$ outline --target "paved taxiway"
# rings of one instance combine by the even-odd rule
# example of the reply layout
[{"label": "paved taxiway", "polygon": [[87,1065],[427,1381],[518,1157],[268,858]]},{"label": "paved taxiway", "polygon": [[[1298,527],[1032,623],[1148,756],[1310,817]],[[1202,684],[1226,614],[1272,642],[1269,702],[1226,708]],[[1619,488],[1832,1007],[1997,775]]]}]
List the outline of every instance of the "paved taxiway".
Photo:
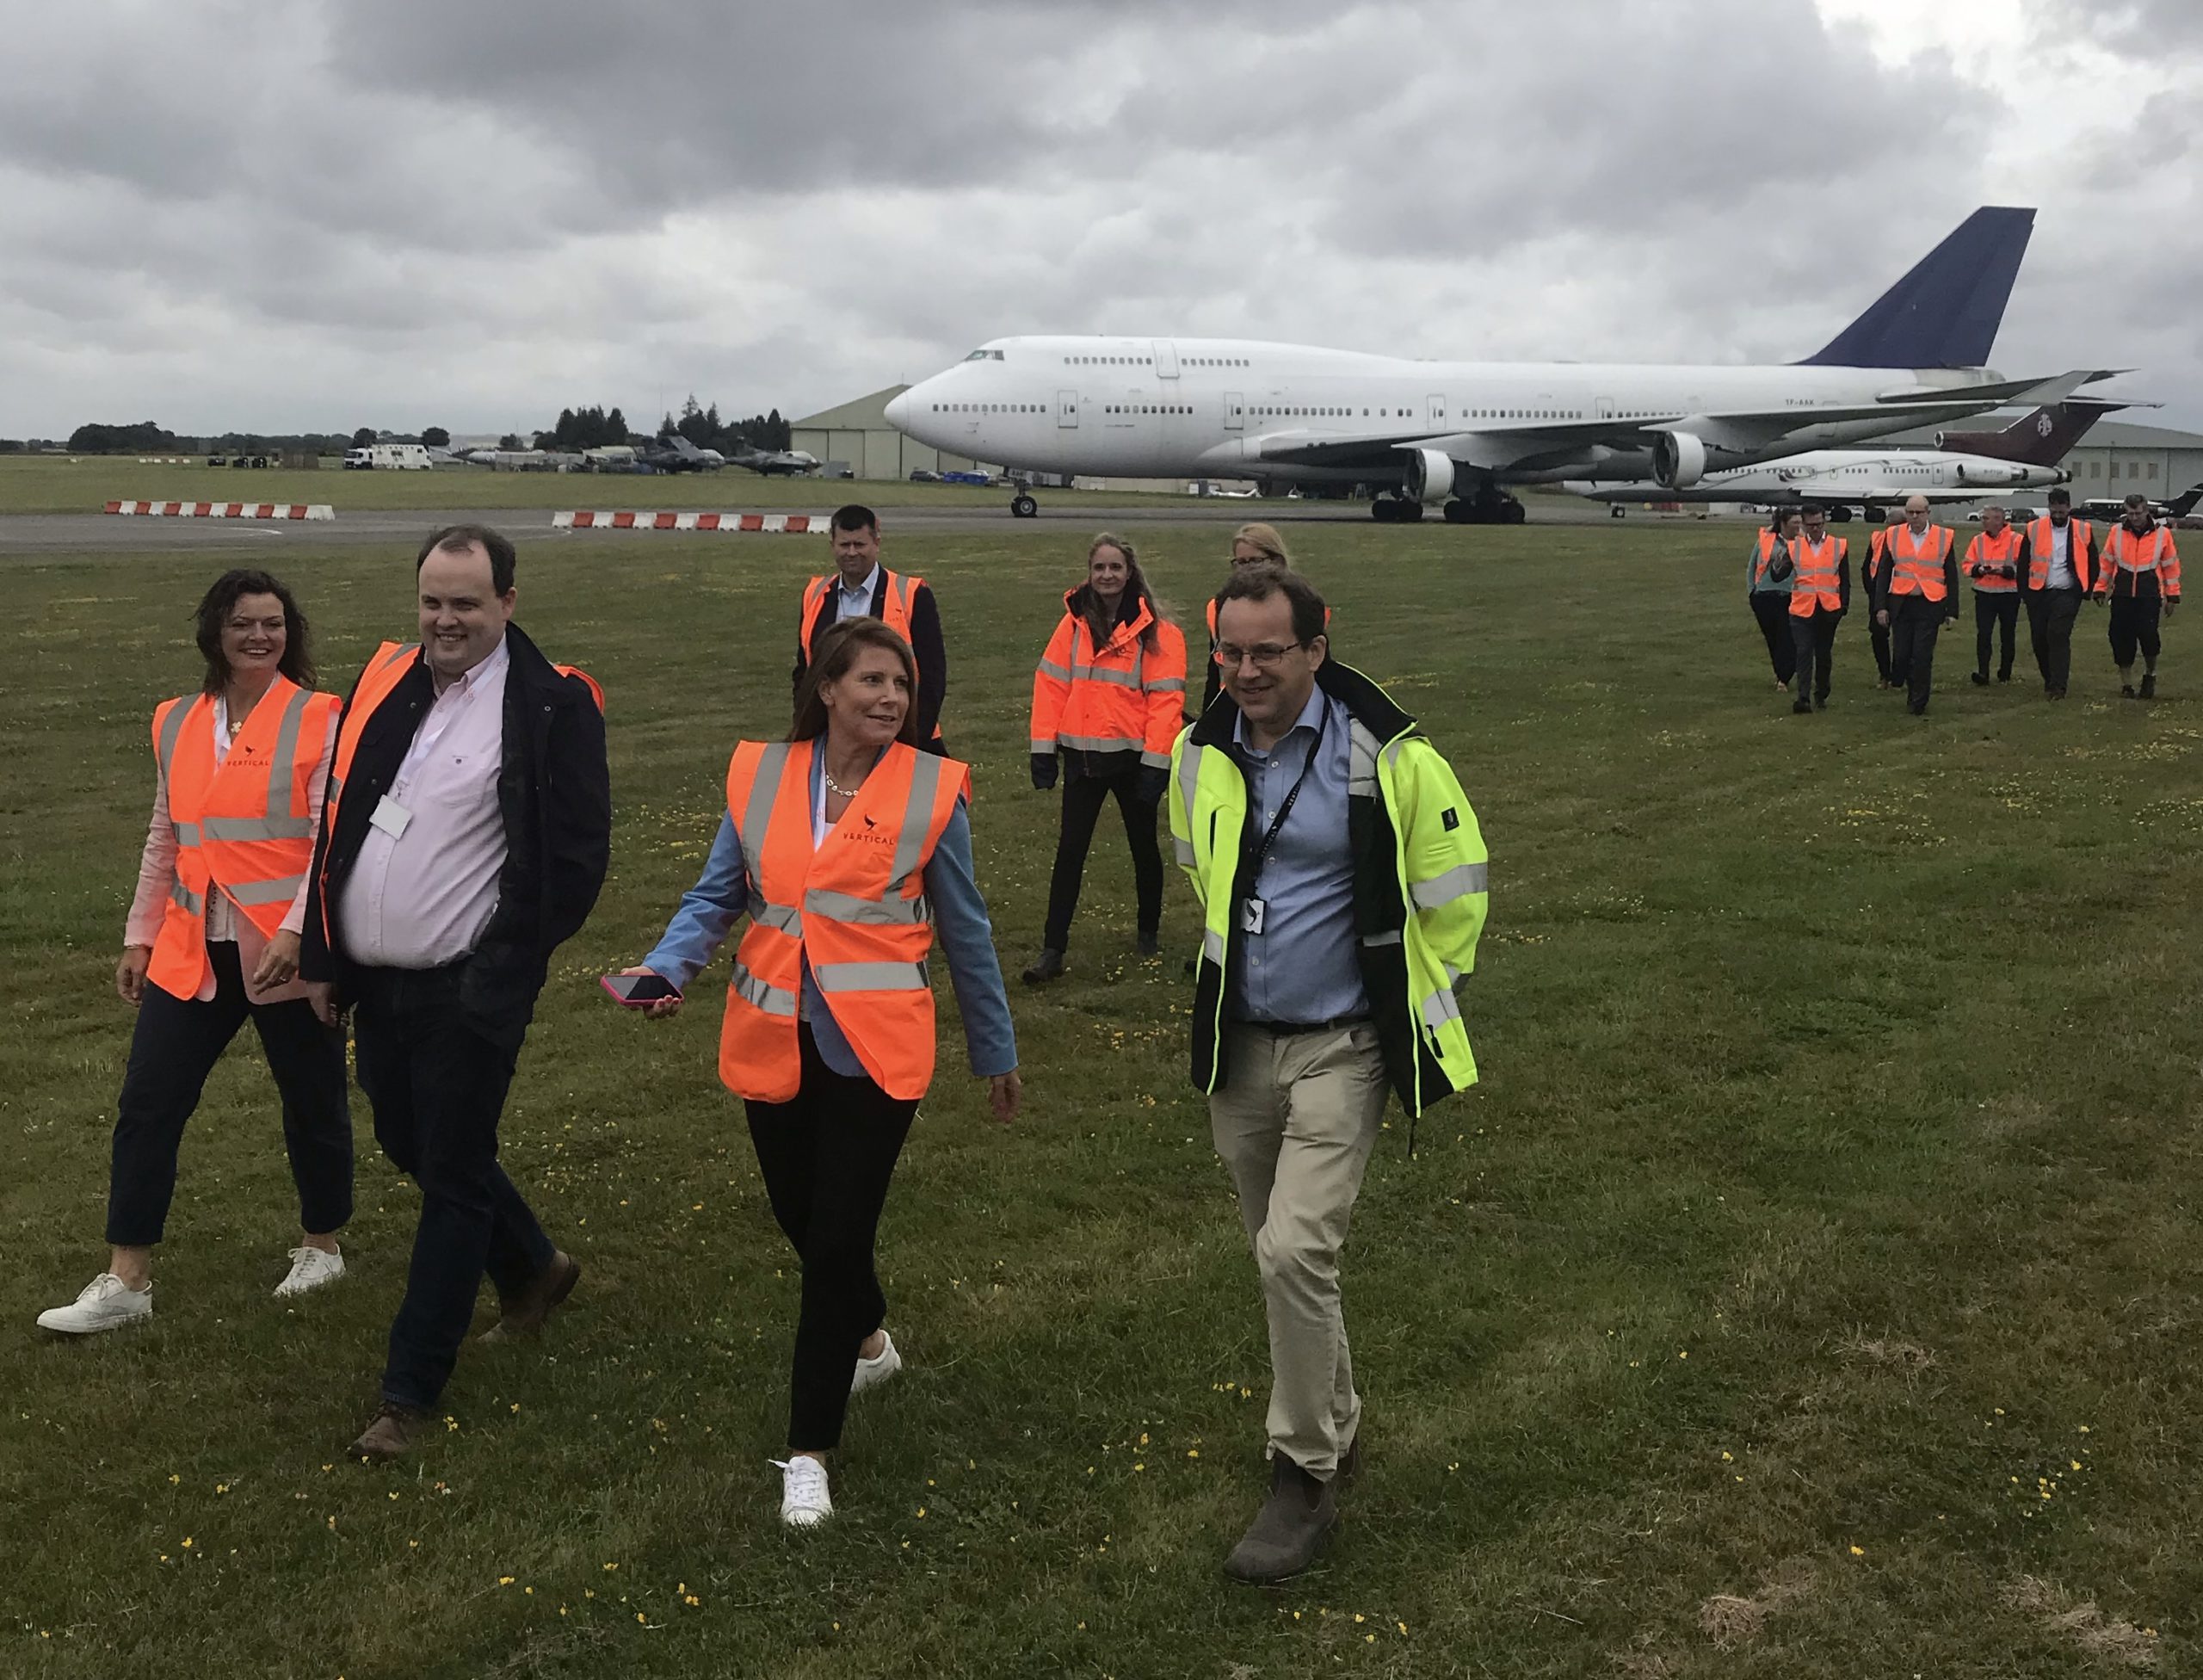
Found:
[{"label": "paved taxiway", "polygon": [[[341,510],[331,522],[194,519],[87,514],[0,516],[0,557],[109,552],[279,552],[285,547],[367,544],[408,547],[441,524],[474,521],[492,525],[520,541],[585,537],[592,540],[788,542],[787,536],[602,530],[571,534],[552,529],[551,508],[488,510]],[[1039,519],[1016,522],[1005,508],[886,506],[879,513],[886,531],[959,534],[1094,530],[1120,527],[1198,524],[1235,525],[1256,520],[1287,524],[1373,522],[1365,503],[1222,498],[1210,502],[1131,500],[1120,504],[1051,503],[1043,496]],[[1531,505],[1531,524],[1606,524],[1611,517],[1603,505],[1540,497]],[[1435,532],[1449,529],[1433,514],[1418,528]],[[777,512],[832,511],[824,504],[815,510],[774,508]],[[1451,528],[1472,538],[1479,527]],[[862,485],[848,485],[852,497],[862,497]],[[1655,517],[1632,513],[1629,523]]]}]

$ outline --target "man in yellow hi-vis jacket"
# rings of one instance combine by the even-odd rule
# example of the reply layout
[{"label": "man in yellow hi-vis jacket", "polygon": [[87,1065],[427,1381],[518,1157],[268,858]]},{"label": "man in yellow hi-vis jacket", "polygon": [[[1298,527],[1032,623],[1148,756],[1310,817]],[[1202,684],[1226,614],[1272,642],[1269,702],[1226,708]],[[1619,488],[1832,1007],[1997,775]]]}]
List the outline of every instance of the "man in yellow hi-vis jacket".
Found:
[{"label": "man in yellow hi-vis jacket", "polygon": [[1217,649],[1225,691],[1176,742],[1169,809],[1176,851],[1205,910],[1205,931],[1193,1026],[1192,1077],[1209,1097],[1213,1137],[1234,1182],[1263,1282],[1274,1377],[1268,1418],[1270,1497],[1225,1567],[1241,1580],[1280,1581],[1312,1562],[1335,1519],[1337,1477],[1357,1469],[1360,1416],[1340,1303],[1337,1258],[1390,1091],[1411,1117],[1478,1077],[1454,987],[1472,968],[1486,907],[1486,855],[1474,813],[1450,767],[1382,689],[1356,670],[1327,660],[1324,600],[1300,574],[1247,567],[1219,593]]}]

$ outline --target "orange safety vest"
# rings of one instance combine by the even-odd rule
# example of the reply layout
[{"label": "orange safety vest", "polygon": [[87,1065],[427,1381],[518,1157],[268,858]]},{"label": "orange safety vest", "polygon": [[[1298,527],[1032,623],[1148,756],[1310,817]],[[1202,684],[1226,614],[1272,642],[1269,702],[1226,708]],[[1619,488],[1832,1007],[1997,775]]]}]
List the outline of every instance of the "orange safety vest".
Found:
[{"label": "orange safety vest", "polygon": [[[1072,606],[1078,591],[1065,595],[1065,610],[1035,671],[1032,699],[1030,742],[1033,754],[1051,755],[1060,746],[1084,751],[1135,753],[1145,766],[1167,769],[1173,744],[1182,726],[1187,664],[1183,636],[1175,625],[1157,620],[1143,599],[1132,620],[1116,624],[1103,645],[1094,647],[1090,627]],[[1152,625],[1157,643],[1151,653],[1145,645],[1145,632]]]},{"label": "orange safety vest", "polygon": [[1930,525],[1924,543],[1917,540],[1908,524],[1895,528],[1885,550],[1896,566],[1887,589],[1891,595],[1920,594],[1933,603],[1945,600],[1947,592],[1944,566],[1955,538],[1950,528]]},{"label": "orange safety vest", "polygon": [[2160,525],[2148,534],[2138,537],[2122,522],[2114,528],[2104,547],[2103,575],[2113,593],[2138,594],[2139,575],[2155,572],[2162,597],[2177,602],[2181,593],[2180,559],[2170,530]]},{"label": "orange safety vest", "polygon": [[[910,604],[916,590],[925,584],[923,578],[882,570],[885,586],[880,617],[908,643],[911,641]],[[819,608],[829,592],[839,587],[839,573],[812,578],[805,586],[802,600],[799,640],[806,666],[812,657],[812,627]]]},{"label": "orange safety vest", "polygon": [[[324,812],[324,830],[332,836],[336,833],[342,790],[368,721],[411,669],[421,649],[418,644],[399,644],[385,641],[369,660],[355,686],[340,724]],[[571,666],[554,666],[561,675],[580,677],[589,689],[601,713],[604,707],[604,695],[601,685],[587,673]],[[333,911],[327,889],[325,855],[323,866],[322,917],[325,939],[334,947]]]},{"label": "orange safety vest", "polygon": [[[2034,591],[2047,589],[2053,550],[2055,528],[2046,514],[2029,522],[2027,528],[2030,553],[2027,587]],[[2092,528],[2088,521],[2069,518],[2067,526],[2069,561],[2076,583],[2083,592],[2092,591],[2097,585],[2091,548]]]},{"label": "orange safety vest", "polygon": [[1978,564],[1992,569],[1970,580],[1977,592],[2001,594],[2016,592],[2020,584],[2016,575],[2008,578],[1998,575],[1993,568],[2012,564],[2015,571],[2022,535],[2019,530],[2009,524],[1993,538],[1985,530],[1971,537],[1964,557],[1967,571]]},{"label": "orange safety vest", "polygon": [[1803,535],[1790,541],[1789,550],[1795,572],[1790,611],[1793,616],[1810,618],[1817,611],[1837,612],[1842,608],[1839,566],[1848,555],[1848,542],[1843,539],[1824,536],[1817,550]]},{"label": "orange safety vest", "polygon": [[751,920],[738,945],[722,1027],[719,1071],[727,1088],[746,1099],[780,1103],[793,1099],[801,1083],[798,1022],[805,963],[865,1071],[892,1097],[918,1100],[929,1086],[935,1059],[935,1003],[925,962],[933,942],[932,911],[924,894],[923,871],[969,784],[967,766],[896,742],[888,747],[820,845],[812,843],[812,765],[820,741],[738,744],[727,771],[726,803],[745,861]]},{"label": "orange safety vest", "polygon": [[188,1000],[199,993],[206,974],[206,918],[210,893],[219,889],[264,936],[277,934],[310,869],[315,831],[310,815],[312,781],[339,697],[306,690],[278,674],[218,763],[213,741],[214,699],[206,695],[167,700],[153,713],[152,738],[177,847],[170,899],[149,963],[147,977],[170,995]]},{"label": "orange safety vest", "polygon": [[1780,539],[1778,532],[1762,528],[1756,534],[1756,555],[1753,577],[1753,586],[1756,590],[1766,579]]}]

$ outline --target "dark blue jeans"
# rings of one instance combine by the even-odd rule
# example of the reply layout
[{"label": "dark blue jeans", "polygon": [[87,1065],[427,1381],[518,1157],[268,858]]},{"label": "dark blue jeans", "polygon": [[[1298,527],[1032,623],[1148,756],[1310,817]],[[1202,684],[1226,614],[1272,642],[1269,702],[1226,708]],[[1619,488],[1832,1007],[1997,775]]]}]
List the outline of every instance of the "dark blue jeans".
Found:
[{"label": "dark blue jeans", "polygon": [[355,1019],[358,1078],[373,1109],[375,1137],[390,1161],[417,1183],[423,1199],[404,1298],[392,1327],[382,1388],[388,1400],[425,1409],[434,1407],[456,1362],[485,1272],[503,1297],[518,1294],[552,1263],[555,1248],[497,1161],[497,1127],[515,1059],[470,1027],[459,1010],[461,964],[434,971],[361,970]]}]

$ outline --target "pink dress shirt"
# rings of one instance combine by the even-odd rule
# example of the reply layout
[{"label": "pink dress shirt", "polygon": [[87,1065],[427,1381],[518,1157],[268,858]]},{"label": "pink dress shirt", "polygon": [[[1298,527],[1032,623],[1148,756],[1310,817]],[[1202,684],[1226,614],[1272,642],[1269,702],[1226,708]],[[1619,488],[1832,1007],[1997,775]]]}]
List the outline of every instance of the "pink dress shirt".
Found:
[{"label": "pink dress shirt", "polygon": [[[125,946],[151,948],[157,942],[174,883],[177,843],[169,810],[165,780],[157,764],[157,788],[135,894],[126,923]],[[304,998],[304,985],[295,979],[262,991],[250,991],[250,979],[268,942],[249,917],[238,914],[225,892],[210,892],[205,928],[207,942],[235,942],[250,1002],[260,1005]],[[336,721],[333,717],[310,784],[308,817],[318,829],[336,738]],[[225,760],[230,744],[225,699],[218,696],[213,710],[214,750],[218,764]],[[306,886],[303,883],[281,924],[285,931],[303,931]],[[210,967],[194,1000],[210,1001],[216,996],[216,980]]]},{"label": "pink dress shirt", "polygon": [[504,692],[510,658],[502,640],[495,652],[435,697],[388,791],[387,798],[410,812],[401,836],[371,825],[335,905],[346,952],[361,965],[416,970],[441,967],[471,954],[495,911],[507,845],[496,788],[502,766]]}]

